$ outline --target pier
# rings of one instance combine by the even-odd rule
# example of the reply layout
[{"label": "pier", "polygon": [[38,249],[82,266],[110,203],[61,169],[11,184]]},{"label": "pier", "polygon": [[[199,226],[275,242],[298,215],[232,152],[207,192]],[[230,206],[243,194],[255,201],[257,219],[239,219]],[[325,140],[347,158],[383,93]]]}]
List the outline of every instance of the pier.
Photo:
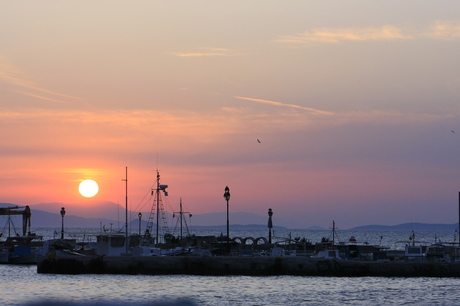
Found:
[{"label": "pier", "polygon": [[77,256],[68,255],[55,258],[44,257],[39,260],[37,267],[37,273],[76,274],[140,274],[153,275],[176,274],[201,275],[237,275],[258,276],[281,275],[314,276],[341,276],[345,277],[362,276],[407,277],[460,277],[460,262],[399,261],[359,261],[305,257],[297,256],[293,257],[271,256],[213,256],[207,257],[197,256]]}]

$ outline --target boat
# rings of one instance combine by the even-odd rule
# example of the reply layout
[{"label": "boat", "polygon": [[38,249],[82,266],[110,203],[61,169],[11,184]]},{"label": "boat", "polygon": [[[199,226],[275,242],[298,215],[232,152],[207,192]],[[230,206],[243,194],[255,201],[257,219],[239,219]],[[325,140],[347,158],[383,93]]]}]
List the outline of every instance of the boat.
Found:
[{"label": "boat", "polygon": [[[7,215],[7,222],[3,228],[2,237],[7,228],[8,234],[6,240],[0,242],[0,263],[19,264],[33,264],[37,263],[40,249],[43,245],[43,236],[38,236],[30,231],[30,227],[31,211],[29,206],[22,207],[18,206],[0,207],[0,215]],[[22,234],[16,231],[12,218],[12,216],[17,215],[22,216],[23,223],[22,230]]]}]

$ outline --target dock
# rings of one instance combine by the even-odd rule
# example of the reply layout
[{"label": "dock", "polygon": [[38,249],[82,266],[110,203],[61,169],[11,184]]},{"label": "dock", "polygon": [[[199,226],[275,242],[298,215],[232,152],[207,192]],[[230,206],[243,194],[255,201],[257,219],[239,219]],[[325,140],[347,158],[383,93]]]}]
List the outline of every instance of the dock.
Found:
[{"label": "dock", "polygon": [[286,275],[307,276],[332,276],[347,277],[370,276],[395,277],[460,277],[460,262],[401,261],[360,261],[306,257],[296,256],[292,257],[272,256],[174,256],[79,256],[68,255],[53,258],[41,257],[37,265],[37,273],[74,274],[128,274],[135,275],[139,274],[150,275],[180,274],[195,275],[213,275],[217,276],[232,275],[259,276]]}]

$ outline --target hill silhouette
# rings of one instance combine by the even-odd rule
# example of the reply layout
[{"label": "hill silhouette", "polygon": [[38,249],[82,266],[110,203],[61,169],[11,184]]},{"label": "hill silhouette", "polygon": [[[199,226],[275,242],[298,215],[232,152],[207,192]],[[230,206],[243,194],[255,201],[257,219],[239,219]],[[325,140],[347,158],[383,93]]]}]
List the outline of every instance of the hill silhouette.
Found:
[{"label": "hill silhouette", "polygon": [[[98,228],[104,226],[107,228],[120,229],[124,228],[125,220],[125,211],[123,207],[118,204],[111,202],[95,202],[94,205],[85,205],[83,210],[81,205],[77,204],[47,203],[42,203],[34,205],[30,205],[32,215],[31,222],[31,227],[53,227],[60,228],[62,220],[60,213],[61,207],[65,207],[66,213],[64,219],[65,227],[82,228]],[[458,229],[458,223],[452,224],[438,224],[416,223],[411,222],[397,225],[367,225],[350,228],[345,230],[374,231],[423,231],[453,231]],[[189,227],[226,227],[226,212],[219,213],[198,214],[191,217],[187,214],[184,216]],[[267,228],[268,217],[245,212],[230,212],[230,223],[232,226],[252,228]],[[280,228],[302,229],[313,230],[327,230],[319,226],[302,227],[282,220],[274,219],[274,226]],[[138,212],[130,211],[128,214],[130,222],[130,227],[137,228],[139,224],[139,220],[137,216]],[[18,229],[22,224],[22,220],[21,216],[10,216]],[[142,214],[142,228],[146,226],[150,212],[144,211]],[[17,206],[21,206],[11,203],[0,203],[0,207]],[[6,222],[1,220],[0,227],[3,227]],[[167,212],[168,220],[171,220],[171,214]],[[2,216],[4,220],[8,216]]]}]

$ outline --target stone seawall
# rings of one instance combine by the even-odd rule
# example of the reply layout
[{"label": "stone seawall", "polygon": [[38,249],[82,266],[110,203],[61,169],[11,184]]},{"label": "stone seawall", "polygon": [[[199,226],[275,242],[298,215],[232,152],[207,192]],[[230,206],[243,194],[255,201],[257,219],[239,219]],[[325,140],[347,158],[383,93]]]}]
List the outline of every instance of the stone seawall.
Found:
[{"label": "stone seawall", "polygon": [[240,275],[257,276],[280,275],[319,276],[375,276],[398,277],[460,277],[460,263],[421,262],[403,261],[381,262],[353,261],[333,259],[325,259],[305,257],[260,257],[216,256],[209,257],[189,256],[160,256],[156,257],[130,256],[93,257],[89,256],[61,256],[54,258],[41,258],[37,265],[37,273],[76,274],[145,274],[149,275],[168,274],[213,275]]}]

